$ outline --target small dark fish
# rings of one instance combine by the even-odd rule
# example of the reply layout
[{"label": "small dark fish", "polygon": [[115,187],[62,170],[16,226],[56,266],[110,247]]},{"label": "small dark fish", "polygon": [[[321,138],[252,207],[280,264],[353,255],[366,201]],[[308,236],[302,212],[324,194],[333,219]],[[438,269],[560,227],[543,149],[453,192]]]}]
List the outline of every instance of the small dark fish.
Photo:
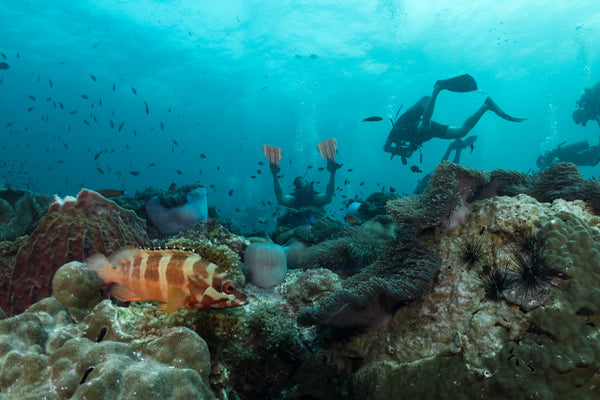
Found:
[{"label": "small dark fish", "polygon": [[307,165],[307,169],[309,169],[313,168],[313,165],[309,165],[308,167]]},{"label": "small dark fish", "polygon": [[67,143],[65,142],[64,141],[63,146],[67,149],[69,149],[69,147]]},{"label": "small dark fish", "polygon": [[318,171],[322,171],[326,168],[323,167],[320,167],[319,166]]},{"label": "small dark fish", "polygon": [[135,170],[131,171],[129,173],[134,176],[136,176],[140,175],[140,172]]},{"label": "small dark fish", "polygon": [[102,153],[102,151],[98,152],[94,157],[94,160],[97,160]]},{"label": "small dark fish", "polygon": [[72,115],[73,115],[77,113],[79,111],[77,110],[73,110],[68,113]]},{"label": "small dark fish", "polygon": [[101,168],[97,167],[97,171],[101,174],[104,174],[104,172]]},{"label": "small dark fish", "polygon": [[87,125],[89,126],[90,125],[89,121],[88,121],[84,119],[83,122]]},{"label": "small dark fish", "polygon": [[258,175],[262,174],[262,171],[259,169],[257,169],[257,173]]},{"label": "small dark fish", "polygon": [[172,140],[172,142],[176,145],[178,145],[178,142],[176,140]]},{"label": "small dark fish", "polygon": [[295,58],[300,59],[302,58],[302,56],[298,54],[295,54]]},{"label": "small dark fish", "polygon": [[258,164],[258,165],[262,165],[260,166],[264,165],[264,162],[263,161],[259,161]]},{"label": "small dark fish", "polygon": [[160,126],[161,130],[164,130],[164,125],[162,121],[160,121]]},{"label": "small dark fish", "polygon": [[137,95],[137,93],[136,89],[132,86],[131,89],[134,95]]},{"label": "small dark fish", "polygon": [[234,189],[230,189],[228,193],[228,196],[232,196],[233,192],[234,194]]},{"label": "small dark fish", "polygon": [[363,118],[363,122],[374,122],[383,120],[383,118],[378,116],[370,116],[372,117],[368,117],[364,119]]},{"label": "small dark fish", "polygon": [[59,105],[61,109],[64,109],[64,106],[62,102],[59,102]]},{"label": "small dark fish", "polygon": [[28,95],[28,98],[32,100],[32,101],[36,101],[36,98],[32,95]]},{"label": "small dark fish", "polygon": [[362,182],[358,185],[361,186],[365,185],[364,184],[364,182]]},{"label": "small dark fish", "polygon": [[178,173],[176,174],[183,175],[183,172],[180,170],[175,171]]},{"label": "small dark fish", "polygon": [[147,167],[147,169],[156,165],[155,163],[149,163]]},{"label": "small dark fish", "polygon": [[146,114],[149,114],[149,107],[146,101],[144,101],[145,106],[145,110]]},{"label": "small dark fish", "polygon": [[125,122],[123,122],[119,125],[118,130],[119,131],[121,131],[123,127],[125,124]]},{"label": "small dark fish", "polygon": [[390,186],[389,189],[390,193],[395,193],[396,191],[396,189]]},{"label": "small dark fish", "polygon": [[317,59],[318,57],[318,55],[313,53],[314,54],[310,54],[310,58],[313,59]]},{"label": "small dark fish", "polygon": [[0,55],[3,59],[7,59],[7,57],[5,53],[0,53]]},{"label": "small dark fish", "polygon": [[92,81],[96,82],[97,81],[96,77],[92,74],[89,74],[89,75],[92,80]]},{"label": "small dark fish", "polygon": [[114,129],[115,123],[114,125],[114,121],[109,119],[109,123],[112,129],[113,127]]},{"label": "small dark fish", "polygon": [[53,88],[53,83],[51,79],[48,79],[49,83],[49,87],[52,88]]},{"label": "small dark fish", "polygon": [[218,172],[220,170],[220,166],[217,166],[216,170],[217,169]]},{"label": "small dark fish", "polygon": [[89,98],[86,94],[82,94],[81,97],[84,99],[89,99]]},{"label": "small dark fish", "polygon": [[201,153],[199,157],[202,158],[206,158],[207,156],[203,153]]},{"label": "small dark fish", "polygon": [[124,191],[123,190],[111,189],[100,189],[102,190],[97,190],[95,191],[103,196],[103,197],[107,198],[111,198],[118,197],[124,195]]},{"label": "small dark fish", "polygon": [[410,170],[415,173],[421,173],[423,172],[418,166],[414,165],[410,167]]},{"label": "small dark fish", "polygon": [[64,162],[64,160],[60,159],[58,160],[57,161],[58,164],[63,164]]},{"label": "small dark fish", "polygon": [[113,81],[112,91],[115,92],[116,87],[114,82]]},{"label": "small dark fish", "polygon": [[356,217],[352,215],[348,215],[344,217],[344,221],[345,221],[350,224],[360,224],[360,220]]},{"label": "small dark fish", "polygon": [[46,102],[48,102],[52,100],[52,97],[48,97],[47,99],[46,97]]},{"label": "small dark fish", "polygon": [[172,110],[172,107],[169,107],[168,112],[169,114]]},{"label": "small dark fish", "polygon": [[241,209],[239,208],[235,208],[236,213],[237,212],[241,212]]},{"label": "small dark fish", "polygon": [[29,112],[33,111],[34,109],[34,107],[30,107],[26,110]]},{"label": "small dark fish", "polygon": [[100,98],[98,104],[100,106],[102,106],[102,98]]},{"label": "small dark fish", "polygon": [[214,189],[215,187],[214,183],[213,185],[212,183],[209,187]]},{"label": "small dark fish", "polygon": [[251,175],[250,177],[251,179],[255,179],[258,177],[255,175]]},{"label": "small dark fish", "polygon": [[350,168],[346,171],[351,172],[354,170],[351,168]]},{"label": "small dark fish", "polygon": [[0,70],[5,70],[9,69],[9,64],[8,64],[4,62],[0,62]]}]

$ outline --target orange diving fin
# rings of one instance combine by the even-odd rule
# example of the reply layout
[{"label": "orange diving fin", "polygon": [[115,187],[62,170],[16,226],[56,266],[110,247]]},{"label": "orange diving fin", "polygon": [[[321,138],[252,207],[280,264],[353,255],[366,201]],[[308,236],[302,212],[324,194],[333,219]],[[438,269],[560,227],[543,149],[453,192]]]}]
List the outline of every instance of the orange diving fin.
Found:
[{"label": "orange diving fin", "polygon": [[335,138],[331,138],[318,143],[318,150],[321,156],[326,160],[331,159],[333,162],[337,149],[337,141]]},{"label": "orange diving fin", "polygon": [[267,145],[263,145],[262,148],[264,153],[268,160],[271,164],[278,164],[282,157],[282,152],[280,148],[273,146]]}]

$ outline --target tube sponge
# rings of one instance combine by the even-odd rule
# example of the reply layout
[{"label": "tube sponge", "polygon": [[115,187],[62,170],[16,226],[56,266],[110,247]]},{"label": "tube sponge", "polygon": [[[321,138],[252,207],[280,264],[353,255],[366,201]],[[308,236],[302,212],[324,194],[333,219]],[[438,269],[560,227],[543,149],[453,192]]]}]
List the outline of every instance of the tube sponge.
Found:
[{"label": "tube sponge", "polygon": [[244,261],[249,269],[249,278],[250,282],[259,287],[264,288],[270,288],[282,282],[287,271],[287,261],[285,251],[283,247],[279,245],[271,243],[252,243],[246,250],[244,254]]},{"label": "tube sponge", "polygon": [[166,208],[161,205],[160,199],[156,196],[152,197],[146,201],[145,207],[149,218],[153,225],[157,227],[162,234],[173,234],[192,227],[201,221],[208,219],[208,215],[207,192],[205,187],[199,187],[187,193],[187,203],[171,208]]}]

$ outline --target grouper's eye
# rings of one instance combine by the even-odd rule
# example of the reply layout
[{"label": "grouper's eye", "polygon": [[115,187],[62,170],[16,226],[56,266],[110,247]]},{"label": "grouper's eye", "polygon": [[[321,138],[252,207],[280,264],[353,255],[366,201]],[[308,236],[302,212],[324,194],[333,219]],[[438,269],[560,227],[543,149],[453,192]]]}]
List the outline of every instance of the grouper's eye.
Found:
[{"label": "grouper's eye", "polygon": [[222,291],[223,292],[227,294],[233,294],[236,292],[236,288],[235,284],[229,281],[225,282],[224,282],[221,289]]}]

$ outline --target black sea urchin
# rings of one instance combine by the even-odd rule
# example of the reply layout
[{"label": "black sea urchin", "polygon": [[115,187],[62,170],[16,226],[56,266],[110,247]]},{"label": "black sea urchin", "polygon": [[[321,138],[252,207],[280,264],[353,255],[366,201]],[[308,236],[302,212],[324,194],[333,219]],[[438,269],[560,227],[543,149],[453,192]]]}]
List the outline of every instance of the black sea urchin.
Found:
[{"label": "black sea urchin", "polygon": [[463,264],[471,268],[475,266],[481,259],[482,255],[482,240],[479,238],[475,239],[466,239],[462,240],[458,247],[459,257]]},{"label": "black sea urchin", "polygon": [[524,253],[520,248],[511,248],[511,257],[517,269],[511,273],[516,290],[516,293],[524,299],[530,296],[534,296],[536,293],[547,290],[550,286],[553,278],[562,276],[562,273],[548,264],[545,258],[544,252],[538,247],[534,247],[533,251],[529,254]]}]

